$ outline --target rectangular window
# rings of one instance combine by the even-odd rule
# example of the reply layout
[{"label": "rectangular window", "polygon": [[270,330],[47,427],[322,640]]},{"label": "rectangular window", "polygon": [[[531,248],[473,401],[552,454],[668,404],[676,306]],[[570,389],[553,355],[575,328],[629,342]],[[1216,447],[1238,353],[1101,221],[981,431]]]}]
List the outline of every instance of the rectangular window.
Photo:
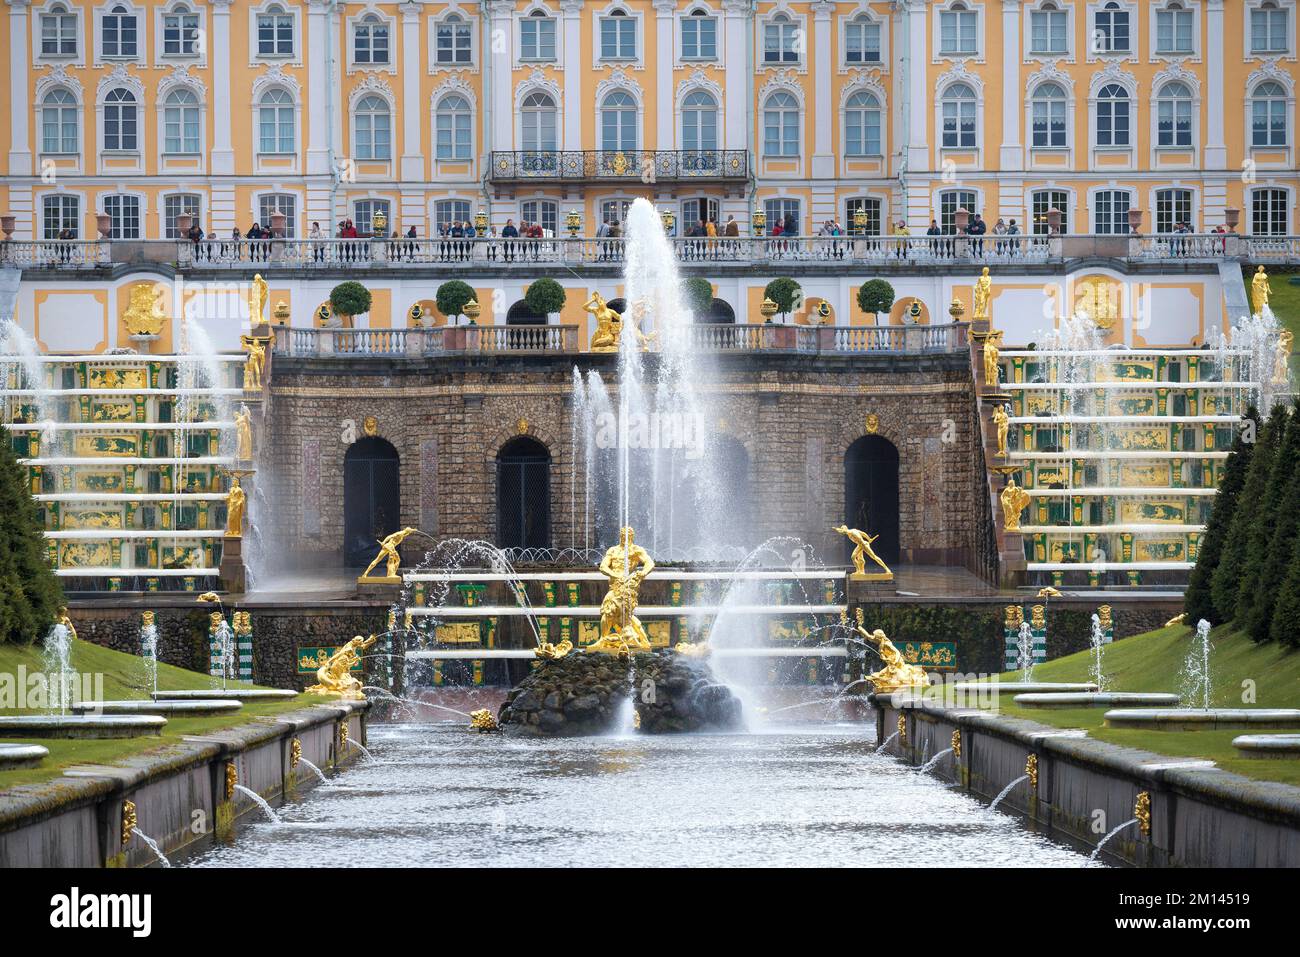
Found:
[{"label": "rectangular window", "polygon": [[1128,12],[1118,9],[1116,4],[1111,3],[1104,9],[1096,12],[1095,16],[1093,37],[1094,53],[1130,52],[1130,25]]},{"label": "rectangular window", "polygon": [[1155,227],[1157,233],[1172,233],[1181,223],[1190,226],[1192,219],[1192,194],[1190,190],[1181,189],[1157,190],[1156,197],[1156,206]]},{"label": "rectangular window", "polygon": [[1287,102],[1282,99],[1272,99],[1256,98],[1252,103],[1252,147],[1279,147],[1287,145]]},{"label": "rectangular window", "polygon": [[195,106],[167,106],[164,110],[164,153],[170,155],[194,155],[200,153],[200,110]]},{"label": "rectangular window", "polygon": [[355,27],[354,40],[354,62],[359,65],[384,65],[390,62],[388,25],[376,22],[364,22]]},{"label": "rectangular window", "polygon": [[258,38],[258,55],[271,57],[292,56],[294,51],[294,15],[283,13],[270,13],[257,16]]},{"label": "rectangular window", "polygon": [[79,197],[66,195],[45,196],[42,200],[42,237],[47,240],[57,239],[62,230],[69,230],[73,238],[79,238]]},{"label": "rectangular window", "polygon": [[1285,53],[1290,49],[1288,32],[1289,22],[1289,11],[1275,7],[1251,10],[1251,51],[1258,54]]},{"label": "rectangular window", "polygon": [[601,47],[601,60],[624,60],[636,58],[636,21],[626,15],[603,17],[600,23]]},{"label": "rectangular window", "polygon": [[443,227],[455,223],[462,223],[470,220],[470,204],[468,200],[441,200],[435,204],[435,223],[439,230]]},{"label": "rectangular window", "polygon": [[110,218],[110,239],[119,240],[129,240],[141,238],[140,228],[141,220],[139,196],[115,194],[104,197],[104,211]]},{"label": "rectangular window", "polygon": [[172,194],[164,197],[164,238],[173,239],[182,238],[177,222],[181,215],[190,215],[192,223],[201,225],[200,220],[201,207],[200,196],[193,194]]},{"label": "rectangular window", "polygon": [[971,214],[977,212],[977,197],[974,191],[946,191],[940,195],[939,225],[945,234],[954,234],[956,230],[956,213],[958,209],[964,209]]},{"label": "rectangular window", "polygon": [[272,224],[272,216],[277,212],[283,213],[285,217],[285,237],[291,239],[296,237],[296,205],[297,197],[290,194],[266,194],[259,197],[258,211],[260,224],[266,229],[270,229]]},{"label": "rectangular window", "polygon": [[798,31],[795,23],[782,16],[764,24],[763,63],[795,63],[799,61],[799,54],[797,41]]},{"label": "rectangular window", "polygon": [[880,121],[880,111],[871,109],[855,109],[851,108],[846,111],[845,118],[846,156],[882,156]]},{"label": "rectangular window", "polygon": [[521,203],[521,218],[526,222],[540,224],[546,236],[555,236],[558,228],[558,205],[555,201],[543,200],[534,200]]},{"label": "rectangular window", "polygon": [[950,55],[974,55],[977,51],[977,15],[974,11],[955,9],[940,12],[940,53]]},{"label": "rectangular window", "polygon": [[55,12],[41,15],[40,21],[41,29],[41,56],[55,57],[75,56],[77,52],[77,15],[61,10]]},{"label": "rectangular window", "polygon": [[[764,206],[766,217],[766,227],[768,234],[772,234],[777,225],[781,225],[783,234],[798,235],[800,230],[801,216],[800,201],[796,199],[781,198],[766,200]],[[793,232],[786,228],[788,224],[793,226]]]},{"label": "rectangular window", "polygon": [[1031,38],[1030,43],[1030,53],[1065,55],[1068,51],[1068,13],[1057,10],[1037,10],[1030,13]]},{"label": "rectangular window", "polygon": [[1061,221],[1060,230],[1061,234],[1068,234],[1069,197],[1066,191],[1046,190],[1033,192],[1031,200],[1031,211],[1032,215],[1031,232],[1036,235],[1049,235],[1050,228],[1049,210],[1055,209],[1061,212]]},{"label": "rectangular window", "polygon": [[1094,194],[1094,232],[1102,235],[1125,234],[1129,233],[1128,213],[1132,196],[1128,191],[1116,190],[1103,190]]},{"label": "rectangular window", "polygon": [[520,23],[521,51],[521,59],[548,61],[556,59],[556,21],[551,17],[529,16],[522,19]]},{"label": "rectangular window", "polygon": [[1178,9],[1158,10],[1156,14],[1156,52],[1163,54],[1193,54],[1193,32],[1194,26],[1193,15],[1190,11]]},{"label": "rectangular window", "polygon": [[360,236],[374,236],[374,218],[376,213],[382,213],[386,222],[384,235],[390,234],[395,228],[390,213],[390,204],[388,200],[370,199],[356,201],[354,205],[354,225]]},{"label": "rectangular window", "polygon": [[124,13],[108,13],[102,17],[102,55],[106,58],[135,58],[137,54],[137,33],[136,16]]},{"label": "rectangular window", "polygon": [[1257,189],[1251,195],[1251,231],[1253,235],[1266,236],[1284,236],[1288,234],[1288,191],[1277,189]]},{"label": "rectangular window", "polygon": [[682,59],[716,60],[717,54],[717,18],[693,15],[684,18],[681,25]]},{"label": "rectangular window", "polygon": [[1190,147],[1192,143],[1192,101],[1185,98],[1160,99],[1157,104],[1157,145],[1163,147]]},{"label": "rectangular window", "polygon": [[472,36],[470,26],[458,17],[450,17],[436,27],[436,62],[440,64],[468,64],[472,62]]},{"label": "rectangular window", "polygon": [[[850,235],[867,236],[877,236],[882,234],[882,203],[879,199],[855,197],[847,200],[845,226]],[[857,224],[857,214],[860,210],[865,214],[865,224],[860,228]]]},{"label": "rectangular window", "polygon": [[199,15],[191,13],[166,14],[163,18],[163,51],[165,56],[194,56],[197,50],[197,42],[199,27]]},{"label": "rectangular window", "polygon": [[881,29],[879,23],[859,21],[854,21],[847,24],[846,31],[846,62],[851,64],[864,63],[881,63]]}]

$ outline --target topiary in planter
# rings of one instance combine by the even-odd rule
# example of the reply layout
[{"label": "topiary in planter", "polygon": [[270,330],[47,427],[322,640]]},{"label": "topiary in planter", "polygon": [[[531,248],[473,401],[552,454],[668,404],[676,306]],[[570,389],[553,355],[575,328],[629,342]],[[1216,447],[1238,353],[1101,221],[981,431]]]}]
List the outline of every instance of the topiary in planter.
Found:
[{"label": "topiary in planter", "polygon": [[566,300],[566,294],[564,288],[555,280],[548,278],[539,278],[529,285],[524,298],[526,304],[531,312],[537,315],[546,316],[561,312]]},{"label": "topiary in planter", "polygon": [[436,305],[439,311],[448,317],[454,317],[463,314],[464,306],[476,297],[474,289],[468,284],[460,280],[451,280],[440,285],[436,292]]},{"label": "topiary in planter", "polygon": [[882,279],[874,279],[863,283],[858,292],[857,302],[861,310],[874,316],[882,312],[888,313],[892,309],[895,299],[895,291],[891,284]]},{"label": "topiary in planter", "polygon": [[708,279],[701,277],[691,277],[683,283],[682,294],[685,305],[693,312],[697,319],[707,318],[711,311],[714,298],[712,284]]},{"label": "topiary in planter", "polygon": [[794,307],[796,301],[801,295],[801,288],[797,281],[788,277],[779,277],[769,282],[764,291],[765,297],[775,302],[781,315],[788,315]]},{"label": "topiary in planter", "polygon": [[372,298],[368,289],[360,283],[355,281],[346,281],[334,287],[330,294],[330,303],[332,311],[337,315],[354,316],[369,312],[372,302]]}]

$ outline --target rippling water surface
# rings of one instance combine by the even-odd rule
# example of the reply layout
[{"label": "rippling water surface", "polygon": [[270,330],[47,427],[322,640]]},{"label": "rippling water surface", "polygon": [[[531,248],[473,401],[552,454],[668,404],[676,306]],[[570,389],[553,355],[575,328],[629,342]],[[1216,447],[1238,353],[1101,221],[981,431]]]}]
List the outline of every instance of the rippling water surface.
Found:
[{"label": "rippling water surface", "polygon": [[368,744],[374,756],[281,808],[282,825],[259,823],[243,828],[233,844],[217,846],[190,861],[190,866],[711,866],[1087,866],[1084,856],[1022,828],[1013,816],[995,812],[937,780],[875,752],[869,724],[799,725],[753,734],[599,738],[539,742],[470,734],[459,724],[371,724]]}]

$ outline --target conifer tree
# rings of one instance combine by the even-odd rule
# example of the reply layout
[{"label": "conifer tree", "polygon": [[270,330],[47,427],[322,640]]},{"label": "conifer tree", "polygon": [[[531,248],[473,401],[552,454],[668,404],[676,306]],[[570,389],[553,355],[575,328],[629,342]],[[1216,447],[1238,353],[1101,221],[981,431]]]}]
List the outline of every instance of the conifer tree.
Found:
[{"label": "conifer tree", "polygon": [[[1269,634],[1270,639],[1293,648],[1300,647],[1300,535],[1296,535],[1292,544],[1292,553],[1281,585],[1278,591]],[[1300,502],[1293,498],[1289,505],[1292,510],[1300,510]]]},{"label": "conifer tree", "polygon": [[1294,521],[1288,520],[1286,504],[1296,471],[1300,468],[1300,416],[1293,414],[1289,417],[1270,470],[1270,477],[1263,498],[1256,509],[1249,534],[1246,561],[1238,593],[1236,625],[1257,642],[1267,641],[1276,597],[1275,592],[1290,556],[1290,543],[1294,533]]},{"label": "conifer tree", "polygon": [[1252,405],[1247,411],[1243,427],[1238,429],[1200,546],[1196,565],[1192,571],[1185,597],[1184,608],[1187,620],[1194,623],[1200,619],[1220,620],[1214,608],[1211,586],[1212,577],[1221,559],[1233,518],[1246,478],[1254,446],[1253,442],[1246,442],[1244,436],[1248,434],[1253,438],[1258,435],[1260,425],[1258,411]]},{"label": "conifer tree", "polygon": [[30,493],[27,470],[19,464],[7,436],[0,435],[0,642],[31,642],[48,630],[62,601],[61,587],[47,560],[46,548],[35,505]]},{"label": "conifer tree", "polygon": [[1242,490],[1228,532],[1220,559],[1211,576],[1211,593],[1215,615],[1209,619],[1215,624],[1227,622],[1235,616],[1238,591],[1248,554],[1249,534],[1255,513],[1268,481],[1279,436],[1284,429],[1287,416],[1285,408],[1279,405],[1274,407],[1264,427],[1257,433],[1255,446]]}]

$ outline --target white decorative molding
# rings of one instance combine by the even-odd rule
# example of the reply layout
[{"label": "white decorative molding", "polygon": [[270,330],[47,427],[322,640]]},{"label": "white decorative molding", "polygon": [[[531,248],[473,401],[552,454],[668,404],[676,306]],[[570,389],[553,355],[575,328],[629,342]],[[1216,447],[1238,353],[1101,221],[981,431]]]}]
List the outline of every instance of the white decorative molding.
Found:
[{"label": "white decorative molding", "polygon": [[254,79],[252,86],[252,104],[257,104],[266,91],[273,88],[284,88],[290,92],[297,106],[301,105],[301,88],[297,80],[292,74],[285,72],[282,65],[274,62]]},{"label": "white decorative molding", "polygon": [[68,72],[65,64],[60,63],[48,71],[42,71],[37,78],[35,88],[35,103],[39,107],[47,94],[55,89],[65,89],[72,94],[79,106],[84,102],[84,89],[80,80]]},{"label": "white decorative molding", "polygon": [[616,67],[606,76],[601,78],[596,85],[594,98],[597,109],[608,94],[617,91],[624,91],[630,93],[637,102],[638,110],[642,108],[644,100],[642,88],[635,78],[628,74],[622,65]]},{"label": "white decorative molding", "polygon": [[143,109],[145,88],[143,82],[129,71],[127,65],[119,62],[109,73],[102,77],[97,85],[96,98],[98,103],[102,104],[110,91],[120,87],[125,87],[135,94],[137,107]]},{"label": "white decorative molding", "polygon": [[386,77],[379,72],[367,71],[361,75],[361,79],[354,87],[349,96],[349,105],[350,111],[360,99],[369,94],[377,94],[386,100],[391,108],[396,106],[396,98],[392,88]]},{"label": "white decorative molding", "polygon": [[982,108],[984,97],[984,83],[980,76],[967,68],[963,60],[956,60],[950,68],[940,75],[935,85],[935,91],[936,103],[941,96],[943,90],[955,83],[964,82],[974,90]]},{"label": "white decorative molding", "polygon": [[1094,98],[1103,87],[1111,83],[1117,83],[1125,88],[1129,92],[1130,96],[1136,98],[1138,90],[1138,83],[1134,74],[1124,68],[1119,60],[1110,60],[1104,68],[1094,73],[1090,85],[1090,97]]},{"label": "white decorative molding", "polygon": [[563,92],[559,84],[539,67],[535,67],[527,77],[516,85],[515,100],[516,114],[524,99],[533,92],[539,91],[547,94],[552,98],[558,110],[562,103]]},{"label": "white decorative molding", "polygon": [[430,102],[436,111],[437,104],[445,97],[454,94],[463,96],[474,110],[477,106],[476,90],[466,79],[464,71],[453,73],[448,73],[445,77],[432,91]]},{"label": "white decorative molding", "polygon": [[1281,83],[1288,92],[1293,94],[1295,86],[1294,78],[1289,70],[1281,68],[1279,64],[1280,57],[1275,56],[1264,60],[1261,65],[1251,72],[1246,81],[1246,87],[1248,94],[1258,84],[1267,80],[1272,80]]},{"label": "white decorative molding", "polygon": [[1039,68],[1026,77],[1024,90],[1026,103],[1032,99],[1035,88],[1039,85],[1046,82],[1054,82],[1061,86],[1072,99],[1074,95],[1074,80],[1071,74],[1061,69],[1056,61],[1043,61]]},{"label": "white decorative molding", "polygon": [[[850,96],[860,92],[868,92],[877,98],[883,111],[888,109],[888,92],[882,81],[882,72],[874,68],[856,68],[847,74],[847,78],[842,88],[839,103],[842,112]],[[882,131],[884,125],[882,116]]]},{"label": "white decorative molding", "polygon": [[206,101],[207,89],[201,78],[189,72],[186,66],[179,64],[175,64],[170,72],[159,81],[158,88],[158,98],[160,102],[166,94],[176,87],[182,87],[192,90],[199,98],[201,103]]},{"label": "white decorative molding", "polygon": [[1161,89],[1166,83],[1177,81],[1185,83],[1192,92],[1194,97],[1198,102],[1202,89],[1200,80],[1197,74],[1187,69],[1178,61],[1170,61],[1165,69],[1156,73],[1152,80],[1151,92],[1153,97],[1158,98]]},{"label": "white decorative molding", "polygon": [[795,96],[802,109],[805,100],[804,89],[798,78],[797,70],[791,68],[770,71],[761,89],[757,98],[761,110],[762,105],[772,93],[779,91],[788,92]]}]

